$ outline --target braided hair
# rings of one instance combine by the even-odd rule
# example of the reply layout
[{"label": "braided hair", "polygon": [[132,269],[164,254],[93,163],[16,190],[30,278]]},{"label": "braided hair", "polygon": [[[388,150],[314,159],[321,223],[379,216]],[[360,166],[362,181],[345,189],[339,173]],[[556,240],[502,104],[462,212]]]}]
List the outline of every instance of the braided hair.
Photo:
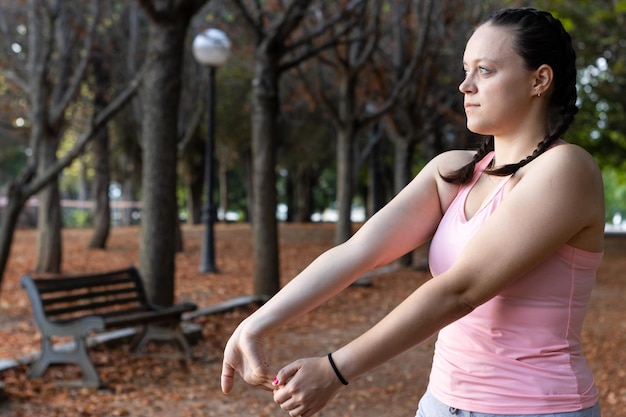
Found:
[{"label": "braided hair", "polygon": [[[552,93],[549,97],[550,116],[549,121],[549,133],[537,146],[533,153],[526,158],[516,163],[486,169],[486,173],[497,176],[507,176],[513,174],[543,153],[568,130],[578,110],[577,105],[575,52],[572,46],[571,39],[561,22],[549,13],[532,8],[510,8],[495,12],[482,21],[479,26],[488,23],[494,26],[510,28],[514,35],[513,48],[523,59],[528,69],[533,70],[545,64],[552,68],[554,76]],[[491,135],[484,141],[471,161],[460,169],[441,176],[447,182],[455,184],[465,184],[471,180],[477,162],[494,149],[494,139]]]}]

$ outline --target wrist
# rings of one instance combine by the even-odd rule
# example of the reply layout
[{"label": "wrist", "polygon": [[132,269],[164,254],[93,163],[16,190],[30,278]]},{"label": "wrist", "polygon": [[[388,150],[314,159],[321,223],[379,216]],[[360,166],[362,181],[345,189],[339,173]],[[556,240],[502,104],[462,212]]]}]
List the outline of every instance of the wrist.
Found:
[{"label": "wrist", "polygon": [[344,377],[339,369],[336,364],[334,360],[331,351],[327,356],[327,358],[331,367],[333,371],[333,372],[341,384],[346,385],[350,384],[349,383]]},{"label": "wrist", "polygon": [[280,320],[280,316],[272,309],[268,309],[268,304],[266,304],[243,320],[240,324],[242,331],[253,337],[260,338],[264,338],[274,333],[274,331],[281,327],[285,322]]},{"label": "wrist", "polygon": [[264,334],[260,330],[258,325],[254,323],[254,321],[251,316],[242,321],[238,326],[238,330],[241,335],[247,338],[256,339],[264,339]]}]

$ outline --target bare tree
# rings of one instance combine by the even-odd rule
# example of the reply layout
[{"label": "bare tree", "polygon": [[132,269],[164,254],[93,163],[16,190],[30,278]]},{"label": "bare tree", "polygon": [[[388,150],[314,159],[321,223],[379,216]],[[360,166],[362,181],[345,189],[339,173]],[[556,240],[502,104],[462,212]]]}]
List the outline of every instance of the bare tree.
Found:
[{"label": "bare tree", "polygon": [[[86,70],[91,51],[93,35],[98,22],[99,4],[96,0],[91,2],[91,8],[89,12],[60,1],[28,0],[28,28],[29,34],[28,57],[28,92],[30,108],[31,132],[31,148],[34,152],[38,176],[56,162],[56,155],[62,135],[67,126],[66,112],[77,95]],[[58,183],[55,179],[39,192],[38,221],[38,256],[36,272],[60,272],[62,249],[61,231],[62,223]],[[80,48],[75,47],[82,37],[82,44]],[[88,22],[85,28],[81,22]],[[84,19],[87,14],[91,19]]]},{"label": "bare tree", "polygon": [[[135,61],[144,58],[137,53],[138,35],[138,5],[134,2],[115,0],[103,4],[103,13],[107,19],[107,25],[102,27],[97,31],[90,63],[89,87],[93,92],[95,111],[99,111],[106,106],[111,98],[112,92],[136,73]],[[108,125],[97,133],[90,150],[94,168],[92,191],[94,203],[93,234],[88,247],[105,249],[111,226],[111,204],[109,193],[113,171],[119,167],[122,172],[114,172],[116,178],[125,177],[126,166],[118,167],[110,163],[115,153],[115,138],[119,141],[124,140],[117,135],[110,135],[116,132]],[[129,63],[116,57],[125,53],[134,55]],[[118,161],[127,160],[128,156],[114,158]],[[125,208],[121,213],[128,214],[129,210]],[[130,112],[139,121],[139,116]],[[128,129],[133,133],[139,129]],[[132,137],[131,141],[136,142],[136,138]],[[119,116],[116,121],[120,123]]]},{"label": "bare tree", "polygon": [[[320,51],[337,41],[334,37],[330,42],[322,41],[337,21],[350,18],[355,5],[360,4],[361,0],[356,0],[346,5],[336,14],[327,19],[319,20],[316,16],[323,15],[324,6],[330,6],[325,2],[315,2],[311,0],[294,0],[277,3],[263,3],[255,1],[233,0],[241,12],[245,21],[256,37],[256,46],[254,54],[254,73],[252,99],[252,141],[253,163],[252,174],[253,188],[252,217],[254,248],[253,257],[255,274],[254,279],[254,295],[272,295],[278,291],[280,284],[278,256],[278,233],[276,215],[277,198],[276,193],[276,149],[280,132],[278,124],[280,110],[279,93],[280,76],[287,70],[314,56]],[[302,31],[302,23],[308,18],[315,22],[315,30],[310,32]]]},{"label": "bare tree", "polygon": [[[324,97],[323,101],[329,105],[331,116],[337,132],[337,202],[338,220],[335,232],[335,244],[344,243],[352,234],[352,225],[351,221],[352,201],[354,193],[355,159],[355,152],[354,143],[357,132],[366,124],[378,117],[380,109],[374,110],[370,107],[359,105],[357,94],[359,79],[362,73],[369,64],[380,38],[380,1],[362,5],[359,11],[359,18],[360,24],[344,35],[345,39],[333,51],[334,57],[326,57],[321,61],[333,68],[336,72],[339,85],[336,105],[331,104],[329,97]],[[384,105],[385,109],[389,108],[389,102]]]},{"label": "bare tree", "polygon": [[[412,57],[406,51],[412,48],[407,45],[415,42],[421,46],[414,50],[420,64],[416,69],[414,80],[410,86],[410,91],[393,111],[387,114],[384,119],[385,131],[394,144],[394,192],[398,193],[412,178],[411,168],[415,149],[418,145],[422,159],[429,160],[444,150],[464,145],[466,137],[465,120],[462,114],[461,96],[457,88],[460,76],[456,77],[467,34],[481,14],[482,2],[469,3],[458,0],[433,1],[429,0],[398,0],[393,10],[393,37],[395,42],[403,47],[395,48],[388,62],[393,65],[386,73],[392,78],[397,78]],[[412,263],[412,253],[399,259],[399,264],[407,266]]]},{"label": "bare tree", "polygon": [[208,0],[137,0],[149,18],[147,56],[156,63],[147,72],[141,91],[142,117],[142,151],[143,158],[142,181],[142,220],[140,244],[140,269],[145,277],[149,296],[154,303],[171,306],[174,300],[175,255],[177,247],[178,216],[176,196],[176,173],[179,131],[178,126],[179,105],[181,93],[181,78],[186,36],[191,18]]},{"label": "bare tree", "polygon": [[27,200],[51,182],[55,180],[60,172],[71,164],[83,152],[85,147],[99,129],[107,123],[134,95],[139,85],[143,73],[143,69],[134,80],[113,100],[100,112],[94,115],[90,125],[79,137],[72,148],[45,171],[40,173],[36,173],[34,165],[30,164],[24,169],[19,177],[9,183],[7,192],[8,202],[0,223],[0,284],[9,257],[13,235],[15,230],[20,212]]},{"label": "bare tree", "polygon": [[[393,51],[398,45],[388,40],[389,25],[382,21],[381,2],[367,2],[354,9],[357,25],[347,25],[335,47],[317,56],[318,66],[312,72],[316,73],[315,81],[305,78],[304,85],[309,86],[309,94],[315,102],[321,104],[335,127],[337,147],[337,200],[338,221],[335,233],[335,243],[339,244],[347,240],[352,234],[351,214],[355,180],[357,157],[356,141],[357,135],[363,128],[374,123],[394,108],[407,92],[406,86],[414,81],[414,75],[418,60],[415,53],[411,53],[396,77],[381,81],[377,73],[377,59],[382,60],[378,51],[384,47]],[[361,159],[374,148],[375,142],[370,142],[362,153]],[[416,43],[412,48],[418,49],[422,46]]]},{"label": "bare tree", "polygon": [[[71,150],[60,158],[56,158],[58,140],[65,128],[66,112],[76,96],[79,85],[84,75],[91,44],[88,36],[83,41],[83,47],[76,50],[72,47],[79,38],[77,34],[72,35],[64,31],[78,20],[89,22],[87,36],[94,31],[97,20],[97,2],[92,3],[90,11],[84,10],[69,20],[68,11],[58,2],[29,0],[27,9],[28,19],[24,27],[28,28],[27,67],[22,69],[18,64],[2,70],[3,74],[22,90],[28,99],[31,128],[30,148],[32,152],[28,163],[20,175],[9,184],[7,192],[8,202],[0,223],[0,279],[5,269],[19,215],[26,201],[34,195],[47,188],[49,192],[40,197],[40,210],[44,211],[42,223],[50,229],[40,235],[40,247],[45,242],[58,242],[53,251],[40,254],[39,268],[60,266],[60,214],[58,210],[58,191],[57,178],[60,172],[82,153],[86,144],[92,139],[96,131],[107,123],[113,116],[133,95],[138,86],[142,72],[119,95],[100,111],[92,114]],[[65,66],[62,59],[75,61],[73,68],[69,61]],[[74,50],[75,56],[68,56],[69,50]],[[50,219],[52,224],[46,224],[45,219]],[[8,30],[8,26],[3,25],[3,30]]]},{"label": "bare tree", "polygon": [[[111,215],[109,193],[110,178],[109,157],[109,135],[106,125],[96,133],[93,143],[93,153],[95,161],[95,173],[93,190],[93,194],[95,202],[94,217],[94,232],[88,247],[104,249],[110,232]],[[102,53],[95,53],[92,62],[94,85],[94,105],[96,112],[105,107],[107,102],[107,92],[110,81],[110,68],[104,61]]]}]

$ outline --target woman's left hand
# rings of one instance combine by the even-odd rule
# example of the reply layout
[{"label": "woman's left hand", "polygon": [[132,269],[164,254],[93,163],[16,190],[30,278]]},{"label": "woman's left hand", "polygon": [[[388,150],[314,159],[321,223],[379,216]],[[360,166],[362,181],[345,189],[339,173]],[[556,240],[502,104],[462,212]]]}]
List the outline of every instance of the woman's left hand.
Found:
[{"label": "woman's left hand", "polygon": [[342,386],[326,357],[320,358],[310,358],[298,360],[286,366],[279,371],[275,380],[274,401],[292,417],[310,417],[322,409],[337,393]]},{"label": "woman's left hand", "polygon": [[266,358],[263,347],[263,339],[255,335],[252,335],[244,330],[245,323],[241,323],[235,331],[227,343],[224,353],[221,381],[222,391],[226,394],[230,393],[233,388],[235,374],[238,373],[244,380],[248,384],[270,391],[275,388],[272,383],[273,373]]}]

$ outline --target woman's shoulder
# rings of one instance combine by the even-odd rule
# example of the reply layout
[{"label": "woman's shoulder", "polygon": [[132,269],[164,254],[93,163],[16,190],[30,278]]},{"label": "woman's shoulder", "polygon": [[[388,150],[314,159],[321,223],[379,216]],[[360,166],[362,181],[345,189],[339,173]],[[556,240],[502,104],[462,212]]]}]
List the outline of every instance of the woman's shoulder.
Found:
[{"label": "woman's shoulder", "polygon": [[429,163],[437,167],[438,171],[442,173],[455,171],[461,168],[471,161],[476,154],[476,150],[450,150],[440,153]]},{"label": "woman's shoulder", "polygon": [[[549,149],[542,155],[534,161],[537,168],[541,167],[543,169],[558,172],[564,175],[570,175],[575,174],[582,175],[601,176],[601,172],[596,160],[587,150],[577,145],[563,141]],[[532,171],[532,167],[529,167],[529,171]]]},{"label": "woman's shoulder", "polygon": [[562,201],[567,207],[576,209],[580,216],[579,221],[585,221],[584,225],[567,243],[571,246],[594,252],[601,252],[604,232],[605,213],[604,198],[604,190],[601,171],[594,157],[582,147],[572,144],[564,143],[553,147],[520,170],[523,175],[519,183],[525,182],[529,186],[523,187],[524,196],[528,200],[532,200],[534,194],[537,198],[537,204],[542,204],[548,201]]},{"label": "woman's shoulder", "polygon": [[[521,168],[514,176],[511,186],[524,183],[537,191],[540,198],[556,197],[556,189],[561,197],[575,198],[579,201],[595,205],[597,201],[603,200],[603,188],[601,171],[597,163],[591,154],[580,146],[567,143],[562,143],[549,149],[527,165]],[[523,188],[528,192],[528,187]]]}]

